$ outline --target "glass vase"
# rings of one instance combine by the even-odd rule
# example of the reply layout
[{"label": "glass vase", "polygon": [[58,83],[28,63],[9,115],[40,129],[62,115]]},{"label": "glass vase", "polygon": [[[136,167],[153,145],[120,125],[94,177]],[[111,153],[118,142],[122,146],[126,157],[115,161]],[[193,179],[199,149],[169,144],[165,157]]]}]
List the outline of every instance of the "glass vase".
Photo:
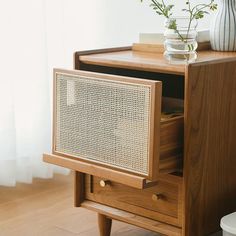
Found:
[{"label": "glass vase", "polygon": [[188,17],[171,17],[165,21],[165,30],[164,34],[165,38],[164,46],[165,48],[164,57],[172,64],[184,64],[188,63],[193,62],[197,59],[197,54],[196,50],[198,46],[197,39],[197,33],[196,29],[197,25],[197,20],[190,21]]}]

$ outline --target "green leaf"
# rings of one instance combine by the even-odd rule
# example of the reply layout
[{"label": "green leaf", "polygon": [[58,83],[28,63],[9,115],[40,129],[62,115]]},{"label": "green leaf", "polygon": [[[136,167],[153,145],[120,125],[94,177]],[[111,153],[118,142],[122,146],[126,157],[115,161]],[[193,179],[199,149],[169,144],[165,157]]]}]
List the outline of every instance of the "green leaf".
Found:
[{"label": "green leaf", "polygon": [[[203,3],[197,4],[194,6],[192,6],[191,1],[192,0],[185,0],[186,5],[188,5],[187,9],[182,9],[182,11],[187,13],[189,15],[189,19],[190,23],[193,19],[198,19],[196,20],[203,18],[205,14],[209,14],[209,12],[205,10],[213,11],[217,9],[217,4],[213,3],[216,1],[214,0],[207,0],[210,2],[207,4]],[[172,11],[174,7],[174,4],[172,4],[166,5],[165,0],[150,0],[150,6],[158,15],[162,15],[167,18],[171,18],[170,17],[173,13]],[[142,2],[145,0],[139,0]]]},{"label": "green leaf", "polygon": [[169,29],[177,30],[177,25],[176,20],[171,20],[168,26]]},{"label": "green leaf", "polygon": [[217,4],[213,4],[210,6],[210,10],[211,10],[213,11],[217,9],[218,5]]}]

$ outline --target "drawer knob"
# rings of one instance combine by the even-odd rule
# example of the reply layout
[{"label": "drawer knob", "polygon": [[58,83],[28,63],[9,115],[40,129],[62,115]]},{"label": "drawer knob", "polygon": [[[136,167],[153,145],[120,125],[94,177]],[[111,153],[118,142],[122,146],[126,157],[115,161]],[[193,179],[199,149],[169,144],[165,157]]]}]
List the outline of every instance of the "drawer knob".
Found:
[{"label": "drawer knob", "polygon": [[100,182],[100,186],[103,187],[111,185],[111,181],[107,180],[101,180]]},{"label": "drawer knob", "polygon": [[153,193],[152,198],[153,201],[157,201],[164,198],[165,197],[161,194],[154,194]]}]

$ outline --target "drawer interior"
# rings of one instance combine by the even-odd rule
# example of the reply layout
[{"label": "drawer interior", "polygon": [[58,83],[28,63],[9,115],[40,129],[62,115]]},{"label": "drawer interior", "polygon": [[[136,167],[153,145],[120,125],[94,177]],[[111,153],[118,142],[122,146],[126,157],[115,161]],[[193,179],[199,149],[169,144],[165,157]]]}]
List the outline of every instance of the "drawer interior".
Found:
[{"label": "drawer interior", "polygon": [[80,70],[90,71],[109,74],[127,76],[136,78],[140,78],[152,80],[157,80],[161,81],[163,86],[163,90],[162,93],[164,97],[171,97],[175,98],[184,99],[184,75],[166,74],[146,71],[140,70],[142,71],[123,68],[109,67],[97,65],[90,64],[86,64],[81,61],[80,64]]}]

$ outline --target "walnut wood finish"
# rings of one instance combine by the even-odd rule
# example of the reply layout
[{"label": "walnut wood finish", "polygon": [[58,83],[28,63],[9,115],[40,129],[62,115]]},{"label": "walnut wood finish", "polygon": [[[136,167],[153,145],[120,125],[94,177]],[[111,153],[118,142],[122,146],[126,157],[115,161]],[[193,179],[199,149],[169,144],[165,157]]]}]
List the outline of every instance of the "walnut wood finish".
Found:
[{"label": "walnut wood finish", "polygon": [[110,236],[112,223],[112,220],[105,215],[98,213],[98,224],[99,228],[100,236]]},{"label": "walnut wood finish", "polygon": [[[163,53],[158,53],[144,52],[128,50],[121,51],[101,53],[97,53],[88,55],[83,55],[79,56],[79,62],[86,64],[120,68],[133,69],[141,71],[145,71],[161,73],[165,73],[179,75],[184,75],[187,68],[187,66],[183,65],[173,65],[168,63],[163,57]],[[235,52],[228,52],[226,53],[222,52],[218,52],[207,50],[209,51],[202,51],[198,53],[198,59],[196,63],[207,63],[211,64],[214,61],[234,60],[235,56]],[[77,70],[80,67],[76,67]]]},{"label": "walnut wood finish", "polygon": [[80,56],[87,55],[92,55],[96,53],[100,53],[115,52],[131,50],[132,48],[131,46],[127,46],[125,47],[109,48],[99,49],[95,50],[79,51],[75,52],[74,55],[74,69],[76,69],[80,68],[81,62],[79,58]]},{"label": "walnut wood finish", "polygon": [[150,71],[164,73],[177,74],[184,75],[185,70],[185,66],[175,65],[171,65],[167,63],[163,59],[163,55],[158,53],[150,53],[135,51],[128,50],[126,51],[105,53],[101,53],[89,55],[81,55],[79,58],[82,63],[109,67],[110,66],[119,68],[123,68],[134,69],[144,71]]},{"label": "walnut wood finish", "polygon": [[167,173],[173,173],[171,172],[182,170],[183,164],[183,131],[184,121],[182,116],[172,118],[161,121],[160,132],[160,147],[159,172],[160,174]]},{"label": "walnut wood finish", "polygon": [[[76,173],[80,172],[85,173],[92,175],[99,176],[105,179],[110,179],[114,181],[124,183],[128,186],[131,186],[138,189],[143,189],[148,188],[154,185],[156,185],[156,181],[152,182],[142,177],[133,175],[126,173],[107,168],[100,166],[95,166],[89,163],[73,159],[59,155],[47,154],[43,154],[43,159],[45,162],[68,168],[76,171]],[[77,190],[76,188],[76,193],[81,193],[81,192],[79,187]],[[76,185],[81,185],[81,183],[76,181]],[[80,195],[75,198],[81,199]],[[76,179],[81,179],[77,177],[76,177]],[[80,200],[79,203],[77,204],[80,204]]]},{"label": "walnut wood finish", "polygon": [[90,201],[85,201],[82,203],[82,207],[99,213],[107,216],[113,219],[131,224],[142,228],[150,230],[154,232],[158,232],[164,235],[171,236],[182,236],[182,233],[180,228],[154,220],[134,214],[121,210],[101,204]]},{"label": "walnut wood finish", "polygon": [[[76,207],[80,207],[81,203],[85,200],[85,174],[80,172],[77,172],[77,170],[74,174],[74,206]],[[78,183],[80,184],[77,184]]]},{"label": "walnut wood finish", "polygon": [[[182,206],[181,201],[183,200],[179,198],[182,190],[178,184],[165,182],[166,181],[159,181],[155,186],[148,188],[144,190],[140,190],[117,183],[111,180],[109,184],[104,187],[101,187],[100,182],[104,179],[93,176],[92,181],[89,175],[86,175],[85,194],[85,198],[92,201],[108,205],[113,207],[131,212],[135,214],[161,221],[174,225],[181,227],[182,225]],[[153,200],[153,195],[161,195],[160,199]]]},{"label": "walnut wood finish", "polygon": [[189,65],[186,75],[186,89],[185,142],[184,177],[185,201],[185,235],[198,236],[207,235],[215,231],[219,228],[220,218],[226,214],[236,210],[236,106],[236,57],[234,61],[230,60],[223,60],[211,61],[211,63],[200,63]]}]

